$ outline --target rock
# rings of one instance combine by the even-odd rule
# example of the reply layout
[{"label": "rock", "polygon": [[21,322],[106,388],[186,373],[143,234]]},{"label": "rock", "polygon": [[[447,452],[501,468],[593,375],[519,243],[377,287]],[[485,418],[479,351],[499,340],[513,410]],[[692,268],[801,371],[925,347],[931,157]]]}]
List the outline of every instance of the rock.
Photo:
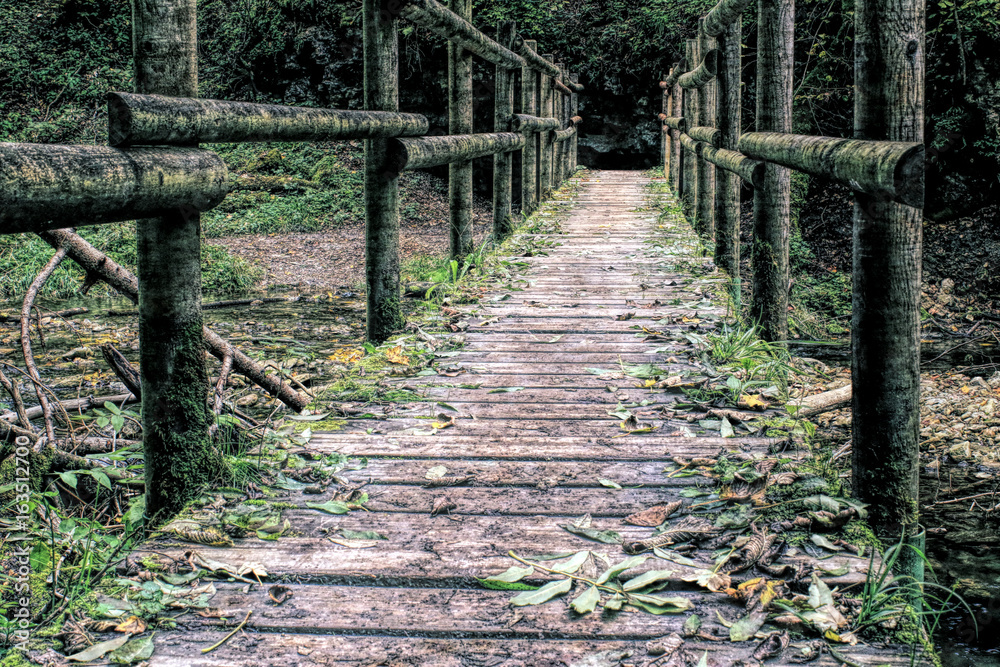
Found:
[{"label": "rock", "polygon": [[79,348],[75,348],[63,354],[61,358],[70,361],[80,358],[88,358],[93,356],[94,352],[91,348],[85,347],[81,347]]},{"label": "rock", "polygon": [[252,393],[240,398],[236,402],[237,407],[249,407],[255,405],[259,401],[259,397],[256,393]]},{"label": "rock", "polygon": [[988,389],[992,388],[990,386],[984,378],[980,376],[976,376],[970,381],[969,385]]},{"label": "rock", "polygon": [[940,289],[941,294],[952,294],[954,290],[955,284],[955,280],[948,278],[941,280]]}]

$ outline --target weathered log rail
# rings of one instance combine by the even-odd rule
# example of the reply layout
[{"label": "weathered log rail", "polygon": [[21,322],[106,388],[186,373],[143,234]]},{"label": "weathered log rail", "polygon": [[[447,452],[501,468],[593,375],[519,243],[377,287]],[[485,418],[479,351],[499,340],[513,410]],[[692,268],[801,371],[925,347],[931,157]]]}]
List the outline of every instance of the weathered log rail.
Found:
[{"label": "weathered log rail", "polygon": [[[750,0],[721,0],[699,23],[698,39],[687,41],[684,59],[661,84],[664,175],[697,229],[714,250],[716,263],[732,275],[734,302],[740,301],[739,177],[754,187],[752,276],[754,285],[750,317],[766,340],[786,340],[789,290],[790,175],[792,170],[844,183],[855,192],[852,347],[854,489],[863,501],[870,503],[874,528],[884,537],[898,541],[901,533],[920,549],[917,525],[917,442],[919,418],[919,309],[922,205],[924,200],[923,90],[924,64],[924,5],[917,0],[855,0],[857,39],[855,50],[855,138],[837,138],[791,134],[794,0],[758,0],[755,131],[740,135],[741,18]],[[908,558],[901,567],[905,573],[920,578],[923,569],[917,558]],[[706,177],[708,165],[722,168],[716,182]],[[717,226],[706,219],[710,201]]]},{"label": "weathered log rail", "polygon": [[[578,110],[579,78],[549,55],[538,55],[536,44],[518,35],[513,21],[500,24],[495,41],[472,25],[470,0],[454,0],[449,9],[436,0],[364,1],[365,88],[363,110],[320,109],[197,98],[196,0],[154,0],[134,12],[135,92],[108,93],[109,147],[0,144],[0,234],[34,232],[87,270],[88,280],[103,280],[139,305],[143,409],[151,424],[146,433],[161,434],[146,442],[149,513],[178,509],[197,485],[183,486],[185,470],[202,467],[191,479],[200,480],[208,472],[207,422],[190,412],[191,397],[209,394],[201,346],[298,412],[310,401],[201,324],[199,213],[221,204],[229,190],[229,173],[218,154],[197,148],[198,143],[285,142],[364,140],[365,146],[367,336],[379,343],[405,324],[400,310],[398,176],[403,170],[450,165],[452,256],[459,259],[472,250],[472,159],[494,156],[494,239],[512,233],[514,212],[528,214],[576,168]],[[400,112],[398,100],[398,30],[401,17],[449,41],[449,136],[428,136],[429,122],[423,115]],[[139,276],[131,275],[66,227],[68,220],[79,225],[107,224],[139,219]],[[494,132],[475,133],[472,126],[472,55],[496,65]],[[512,153],[521,151],[521,192],[513,192]],[[169,460],[186,462],[171,470]],[[514,100],[519,78],[522,97]]]}]

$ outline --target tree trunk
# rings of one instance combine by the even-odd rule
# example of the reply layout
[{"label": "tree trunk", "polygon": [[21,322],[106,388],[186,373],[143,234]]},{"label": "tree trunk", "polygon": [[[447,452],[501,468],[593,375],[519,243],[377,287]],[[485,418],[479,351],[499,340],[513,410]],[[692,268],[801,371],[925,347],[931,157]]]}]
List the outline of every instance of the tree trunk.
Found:
[{"label": "tree trunk", "polygon": [[539,138],[533,128],[519,124],[518,118],[533,118],[538,116],[538,84],[539,74],[529,64],[533,61],[526,54],[537,57],[534,50],[537,44],[530,40],[522,43],[520,52],[528,64],[522,68],[521,89],[522,96],[521,113],[515,117],[511,130],[523,132],[525,144],[522,154],[522,213],[529,216],[536,210],[538,202],[538,146]]},{"label": "tree trunk", "polygon": [[[474,249],[473,222],[473,167],[471,159],[449,163],[450,250],[452,259],[462,260]],[[448,48],[449,78],[449,135],[469,135],[473,134],[473,54],[454,43],[449,41]],[[465,21],[471,20],[472,10],[472,0],[450,0],[450,10]]]},{"label": "tree trunk", "polygon": [[109,147],[0,143],[0,235],[57,229],[66,226],[66,220],[78,220],[82,224],[98,224],[125,221],[147,216],[169,215],[181,209],[195,214],[218,205],[229,191],[228,172],[222,159],[213,152],[191,148],[138,148],[125,151]]},{"label": "tree trunk", "polygon": [[[869,519],[880,536],[895,539],[906,529],[908,539],[918,519],[919,365],[919,326],[922,242],[922,209],[857,193],[854,214],[852,348],[853,417],[853,492],[869,506]],[[855,18],[855,139],[923,143],[924,69],[924,4],[916,0],[857,0]],[[906,574],[917,575],[922,569],[909,554],[902,567]]]},{"label": "tree trunk", "polygon": [[[714,250],[715,240],[715,165],[704,160],[699,160],[699,193],[697,218],[704,237],[709,248]],[[701,134],[710,134],[716,123],[716,83],[714,76],[698,89],[699,103],[699,125],[709,131]],[[699,30],[699,52],[705,54],[705,61],[713,60],[717,69],[719,53],[715,48],[715,39],[705,34],[703,30]]]},{"label": "tree trunk", "polygon": [[[722,9],[732,7],[733,19],[724,23],[725,27],[718,33],[720,60],[718,71],[718,112],[717,127],[721,137],[719,148],[736,152],[741,130],[741,42],[742,22],[740,15],[749,0],[738,0],[731,3],[721,3],[706,17],[705,29],[711,33],[717,20],[721,22],[728,18]],[[732,293],[738,308],[741,301],[740,250],[740,217],[741,185],[737,173],[725,170],[717,173],[716,216],[716,240],[715,261],[718,266],[728,273],[733,282]]]},{"label": "tree trunk", "polygon": [[[389,138],[365,139],[366,273],[367,339],[378,344],[387,339],[405,323],[400,306],[399,250],[399,205],[398,174],[388,162]],[[390,13],[381,11],[383,0],[364,0],[364,106],[369,111],[398,111],[398,52],[397,21]]]},{"label": "tree trunk", "polygon": [[[498,240],[504,239],[513,231],[512,206],[513,155],[507,152],[495,154],[493,180],[493,237]],[[495,72],[494,133],[509,133],[513,130],[511,121],[514,110],[514,70],[498,65]],[[510,20],[501,23],[498,29],[498,38],[503,46],[509,48],[513,46],[516,24]]]},{"label": "tree trunk", "polygon": [[119,93],[108,93],[109,143],[113,146],[152,145],[189,145],[201,142],[223,143],[227,142],[302,141],[327,141],[345,139],[361,139],[425,135],[430,127],[426,118],[422,115],[372,111],[320,109],[240,102]]},{"label": "tree trunk", "polygon": [[[758,323],[760,336],[767,341],[785,340],[787,336],[788,275],[788,252],[790,220],[790,170],[767,162],[762,183],[754,192],[753,275],[753,303],[751,309],[751,320]],[[759,132],[791,132],[794,9],[794,0],[758,0],[758,41],[756,127]]]},{"label": "tree trunk", "polygon": [[[202,338],[200,217],[197,211],[179,208],[161,217],[141,219],[137,223],[137,255],[139,298],[139,335],[143,401],[141,405],[146,487],[146,513],[156,521],[177,512],[204,486],[220,475],[221,463],[211,444],[208,431],[211,420],[205,403],[209,391]],[[133,50],[136,93],[197,98],[197,49],[196,0],[133,0]]]}]

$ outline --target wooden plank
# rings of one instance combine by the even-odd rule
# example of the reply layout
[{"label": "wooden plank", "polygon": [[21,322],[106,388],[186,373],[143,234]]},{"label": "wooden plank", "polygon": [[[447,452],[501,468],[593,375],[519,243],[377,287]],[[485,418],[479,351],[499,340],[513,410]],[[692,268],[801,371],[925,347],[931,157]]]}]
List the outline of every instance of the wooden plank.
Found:
[{"label": "wooden plank", "polygon": [[[504,418],[482,418],[464,417],[452,411],[451,415],[457,415],[455,426],[448,429],[449,433],[484,437],[494,435],[506,435],[522,437],[567,435],[605,437],[619,436],[623,439],[635,437],[623,432],[619,427],[619,420],[609,416],[606,420],[584,419],[523,419],[515,416]],[[431,430],[431,419],[400,418],[359,420],[349,420],[344,430],[365,432],[369,428],[374,434],[389,435],[417,434]],[[682,436],[685,428],[693,432],[692,439],[700,430],[697,424],[691,424],[681,420],[664,420],[646,416],[634,410],[641,423],[651,423],[657,433],[664,436]],[[439,414],[448,414],[447,409],[441,409]]]},{"label": "wooden plank", "polygon": [[687,458],[702,457],[714,458],[726,452],[767,452],[769,447],[778,443],[777,439],[740,437],[729,438],[713,437],[654,437],[647,435],[632,435],[615,439],[614,434],[599,436],[593,432],[580,436],[564,435],[523,437],[501,431],[493,434],[467,435],[449,429],[434,435],[390,434],[368,434],[364,431],[313,434],[310,449],[321,452],[337,452],[350,456],[423,458],[428,459],[464,459],[514,460],[667,461],[676,456]]},{"label": "wooden plank", "polygon": [[[621,640],[451,639],[412,637],[405,638],[373,636],[302,634],[240,633],[208,655],[201,654],[199,649],[215,645],[224,638],[227,630],[189,630],[184,636],[157,634],[154,638],[155,652],[150,661],[151,667],[277,667],[325,665],[351,665],[370,667],[374,665],[434,665],[438,667],[467,667],[471,664],[488,666],[585,665],[593,667],[617,667],[630,658],[639,662],[648,660],[646,642]],[[686,641],[685,646],[697,659],[707,650],[710,665],[725,665],[735,657],[749,660],[750,648],[734,649],[727,644]],[[861,664],[876,664],[892,667],[910,667],[907,647],[900,646],[894,655],[879,653],[877,663],[866,657],[874,655],[868,647],[844,647],[840,653]],[[827,655],[809,663],[810,667],[842,667],[842,663]],[[806,646],[806,641],[792,643],[787,653],[794,654]]]}]

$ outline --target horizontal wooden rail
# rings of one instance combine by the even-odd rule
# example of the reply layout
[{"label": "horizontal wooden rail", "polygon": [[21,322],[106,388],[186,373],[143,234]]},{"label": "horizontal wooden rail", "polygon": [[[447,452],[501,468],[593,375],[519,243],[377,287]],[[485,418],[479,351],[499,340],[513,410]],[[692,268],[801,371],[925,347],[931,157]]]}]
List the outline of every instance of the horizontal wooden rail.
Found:
[{"label": "horizontal wooden rail", "polygon": [[583,92],[585,88],[583,85],[576,81],[569,80],[565,82],[567,86],[571,89],[571,91],[575,93],[579,93]]},{"label": "horizontal wooden rail", "polygon": [[525,141],[523,134],[511,132],[412,138],[390,139],[388,163],[399,172],[410,169],[417,169],[443,165],[518,150],[524,147]]},{"label": "horizontal wooden rail", "polygon": [[686,60],[682,58],[680,61],[674,64],[668,77],[659,83],[660,88],[664,90],[669,90],[675,85],[686,68]]},{"label": "horizontal wooden rail", "polygon": [[401,15],[414,23],[443,37],[464,49],[496,65],[510,69],[519,69],[525,65],[525,59],[486,36],[472,24],[435,0],[402,0]]},{"label": "horizontal wooden rail", "polygon": [[705,144],[694,139],[687,134],[682,132],[679,137],[680,142],[682,147],[693,155],[700,155],[701,151]]},{"label": "horizontal wooden rail", "polygon": [[365,139],[425,135],[430,125],[423,115],[389,112],[322,109],[204,99],[181,98],[114,92],[108,95],[109,141],[113,146],[150,145],[276,141],[323,141],[339,139]]},{"label": "horizontal wooden rail", "polygon": [[[676,130],[683,133],[686,131],[686,122],[684,117],[666,117],[661,119],[663,124],[668,128]],[[662,117],[664,114],[661,114]]]},{"label": "horizontal wooden rail", "polygon": [[527,45],[524,39],[518,36],[515,40],[515,49],[526,62],[526,66],[548,76],[555,77],[560,76],[560,70],[552,63],[545,59]]},{"label": "horizontal wooden rail", "polygon": [[702,29],[707,35],[715,37],[723,33],[730,24],[739,19],[750,0],[721,0],[704,18]]},{"label": "horizontal wooden rail", "polygon": [[573,92],[566,84],[561,81],[557,79],[553,79],[553,87],[564,95],[571,96]]},{"label": "horizontal wooden rail", "polygon": [[716,148],[721,148],[722,134],[717,128],[700,126],[687,129],[687,133],[694,139],[698,141],[707,143]]},{"label": "horizontal wooden rail", "polygon": [[75,225],[100,224],[175,214],[177,210],[206,211],[218,205],[229,191],[228,172],[222,159],[214,152],[193,148],[139,148],[127,150],[106,147],[0,143],[0,234],[39,232]]},{"label": "horizontal wooden rail", "polygon": [[714,165],[737,175],[748,183],[756,187],[763,183],[765,163],[760,161],[754,160],[738,152],[716,147],[708,144],[702,144],[701,157]]},{"label": "horizontal wooden rail", "polygon": [[718,49],[712,49],[706,53],[702,61],[696,69],[679,77],[678,82],[681,87],[687,89],[697,89],[702,87],[711,81],[716,77],[718,65],[719,53]]},{"label": "horizontal wooden rail", "polygon": [[553,132],[553,138],[554,142],[559,143],[566,141],[576,135],[577,131],[576,126],[570,126],[570,127]]},{"label": "horizontal wooden rail", "polygon": [[512,129],[517,132],[538,132],[559,129],[559,121],[554,118],[545,118],[523,114],[515,114],[512,126]]},{"label": "horizontal wooden rail", "polygon": [[755,132],[742,135],[739,142],[739,151],[750,157],[814,175],[841,181],[857,191],[916,207],[922,207],[924,198],[924,168],[925,150],[923,144],[898,142],[860,140],[788,134],[773,132]]}]

